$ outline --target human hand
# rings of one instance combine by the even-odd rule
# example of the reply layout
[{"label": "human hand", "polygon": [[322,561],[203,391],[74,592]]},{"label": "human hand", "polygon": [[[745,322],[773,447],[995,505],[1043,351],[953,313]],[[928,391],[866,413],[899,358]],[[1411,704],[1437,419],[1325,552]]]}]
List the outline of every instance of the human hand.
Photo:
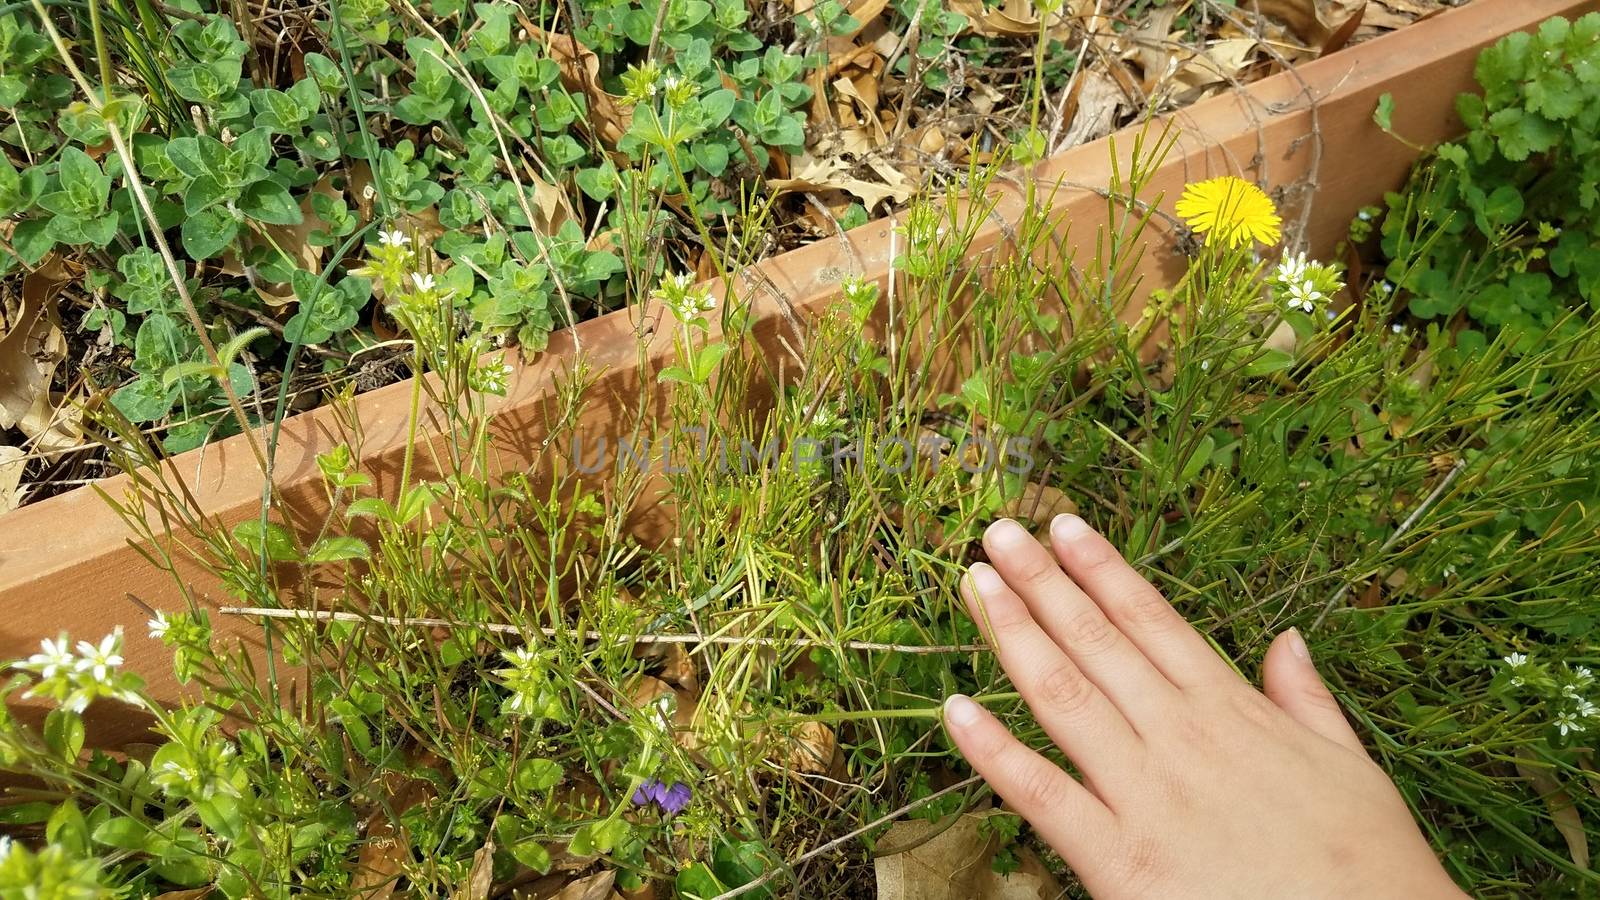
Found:
[{"label": "human hand", "polygon": [[1050,527],[1055,558],[1015,521],[999,520],[982,539],[992,565],[976,564],[962,583],[967,606],[1041,726],[1083,775],[1080,782],[1019,742],[995,717],[966,696],[951,696],[945,704],[945,725],[965,757],[1003,799],[1063,856],[1094,897],[1462,898],[1437,860],[1391,781],[1370,758],[1316,671],[1298,631],[1279,633],[1263,662],[1264,695],[1240,678],[1109,542],[1076,516],[1059,516]]}]

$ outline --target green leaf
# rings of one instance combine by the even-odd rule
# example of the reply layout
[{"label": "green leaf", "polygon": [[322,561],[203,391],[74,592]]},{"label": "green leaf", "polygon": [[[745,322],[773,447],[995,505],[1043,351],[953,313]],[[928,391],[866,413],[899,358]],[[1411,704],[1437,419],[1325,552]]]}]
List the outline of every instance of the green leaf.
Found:
[{"label": "green leaf", "polygon": [[536,758],[526,760],[518,766],[515,777],[517,786],[525,791],[532,792],[546,791],[559,784],[564,775],[562,767],[552,760]]},{"label": "green leaf", "polygon": [[552,863],[552,857],[546,848],[536,841],[529,840],[517,843],[508,848],[510,853],[514,859],[533,870],[541,874],[549,873]]},{"label": "green leaf", "polygon": [[1373,120],[1384,132],[1392,134],[1392,119],[1394,108],[1394,100],[1391,93],[1385,92],[1379,98],[1373,114]]},{"label": "green leaf", "polygon": [[57,243],[54,237],[50,234],[45,220],[31,219],[19,223],[15,226],[12,236],[12,245],[19,259],[30,266],[40,262]]},{"label": "green leaf", "polygon": [[93,830],[92,836],[95,842],[102,845],[130,851],[144,851],[154,843],[166,843],[155,835],[146,823],[127,816],[120,816],[106,820]]},{"label": "green leaf", "polygon": [[181,227],[181,235],[185,250],[193,260],[204,260],[218,256],[231,245],[237,235],[239,227],[238,222],[219,208],[212,208],[191,216],[184,221]]},{"label": "green leaf", "polygon": [[48,713],[44,722],[43,737],[47,749],[63,762],[72,763],[76,761],[83,748],[85,737],[85,729],[80,714],[59,706]]},{"label": "green leaf", "polygon": [[165,417],[177,400],[179,388],[164,386],[161,380],[152,375],[142,375],[131,384],[118,389],[111,396],[111,404],[133,424],[140,425],[157,421]]},{"label": "green leaf", "polygon": [[277,225],[299,225],[303,220],[302,211],[285,187],[275,181],[269,179],[257,182],[245,190],[239,205],[242,212],[259,221]]},{"label": "green leaf", "polygon": [[364,541],[353,536],[343,535],[341,536],[330,536],[318,541],[307,554],[307,560],[311,562],[333,562],[357,559],[367,559],[370,555],[370,549]]},{"label": "green leaf", "polygon": [[301,556],[295,545],[294,538],[288,530],[279,524],[270,522],[266,523],[264,531],[260,519],[250,519],[236,525],[232,531],[233,537],[252,553],[260,553],[264,546],[267,559],[277,562],[291,562],[300,561]]},{"label": "green leaf", "polygon": [[1268,349],[1250,362],[1244,369],[1245,374],[1249,376],[1261,376],[1282,371],[1293,365],[1294,361],[1293,355],[1285,351],[1276,349]]},{"label": "green leaf", "polygon": [[346,510],[346,515],[350,517],[369,517],[388,522],[394,522],[398,519],[394,507],[386,499],[379,497],[365,497],[351,503]]},{"label": "green leaf", "polygon": [[628,823],[617,817],[579,827],[570,842],[569,851],[575,856],[587,856],[609,853],[628,833]]}]

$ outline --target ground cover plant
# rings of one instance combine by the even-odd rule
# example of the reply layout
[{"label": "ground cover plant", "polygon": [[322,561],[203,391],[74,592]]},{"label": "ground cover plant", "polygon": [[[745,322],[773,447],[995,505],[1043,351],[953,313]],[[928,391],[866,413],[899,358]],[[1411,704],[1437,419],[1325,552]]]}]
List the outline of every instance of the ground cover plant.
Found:
[{"label": "ground cover plant", "polygon": [[[300,543],[271,512],[232,529],[198,518],[130,421],[109,420],[142,493],[116,500],[136,529],[165,520],[231,588],[237,608],[161,612],[149,624],[199,694],[182,710],[153,709],[119,659],[123,634],[61,636],[14,666],[9,688],[57,703],[40,730],[9,720],[0,734],[0,760],[39,781],[4,809],[14,836],[0,861],[0,897],[48,882],[66,896],[207,889],[224,896],[381,894],[852,897],[915,884],[896,861],[934,837],[947,870],[1048,897],[1079,892],[1070,875],[977,783],[941,732],[938,705],[953,690],[979,697],[1036,746],[1048,746],[955,601],[954,586],[988,520],[1004,513],[1036,526],[1071,508],[1105,532],[1237,666],[1251,673],[1272,634],[1296,624],[1370,747],[1412,806],[1452,875],[1481,897],[1574,894],[1590,888],[1589,835],[1599,809],[1593,772],[1595,535],[1590,519],[1600,425],[1595,404],[1600,329],[1587,302],[1568,301],[1547,319],[1466,327],[1469,304],[1440,317],[1416,279],[1478,233],[1408,211],[1437,203],[1455,151],[1443,147],[1379,221],[1354,224],[1348,269],[1290,252],[1269,198],[1235,178],[1191,185],[1177,209],[1201,240],[1182,282],[1131,309],[1150,207],[1136,202],[1160,143],[1152,138],[1107,193],[1108,223],[1093,258],[1055,258],[1047,189],[1012,231],[1024,253],[971,259],[966,242],[986,216],[993,171],[974,165],[963,188],[972,201],[922,200],[905,217],[894,289],[848,282],[835,308],[792,339],[782,366],[749,335],[748,297],[712,298],[688,276],[659,279],[650,302],[679,333],[679,359],[656,384],[671,418],[618,422],[618,435],[659,440],[687,428],[709,452],[676,457],[674,466],[615,465],[603,492],[579,476],[609,458],[566,441],[592,374],[575,367],[554,410],[550,468],[487,483],[492,440],[483,395],[505,388],[505,364],[456,328],[447,271],[422,271],[426,252],[389,228],[358,269],[385,293],[448,420],[439,479],[405,478],[395,501],[377,498],[355,465],[360,439],[321,458],[334,511],[312,542]],[[86,704],[143,706],[158,722],[150,745],[119,756],[83,750]],[[664,488],[676,513],[661,540],[639,541],[626,526],[631,507]],[[258,619],[271,656],[254,655],[213,636],[220,615]],[[1598,20],[1546,25],[1537,39],[1586,53]],[[723,268],[743,266],[756,241],[715,243]],[[1557,262],[1525,254],[1526,271],[1555,273]],[[1379,118],[1403,135],[1404,112],[1383,106]],[[1490,72],[1522,37],[1486,53]],[[245,724],[232,736],[215,726],[226,715]]]},{"label": "ground cover plant", "polygon": [[[82,430],[83,413],[109,403],[175,453],[315,403],[326,389],[377,386],[408,375],[407,336],[385,309],[386,295],[353,271],[383,230],[399,232],[427,254],[418,275],[450,273],[461,328],[538,354],[553,328],[642,301],[667,270],[714,276],[717,246],[760,232],[755,258],[846,229],[1013,145],[1034,156],[1100,136],[1148,110],[1167,109],[1415,17],[1428,3],[1371,4],[1354,36],[1351,13],[1292,1],[1245,12],[1224,4],[1010,2],[749,4],[735,0],[634,0],[535,4],[348,0],[245,13],[236,3],[30,0],[0,14],[0,275],[0,370],[17,388],[0,395],[0,508],[43,497],[104,473],[103,457]],[[211,351],[242,335],[224,384],[192,373],[220,361]],[[740,222],[753,196],[775,196],[768,228]]]}]

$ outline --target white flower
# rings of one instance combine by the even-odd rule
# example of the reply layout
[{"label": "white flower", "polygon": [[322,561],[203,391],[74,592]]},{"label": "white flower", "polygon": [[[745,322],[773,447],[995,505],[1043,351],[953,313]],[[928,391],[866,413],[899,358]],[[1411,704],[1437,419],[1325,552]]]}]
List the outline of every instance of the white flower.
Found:
[{"label": "white flower", "polygon": [[394,247],[401,247],[410,243],[410,237],[398,229],[391,231],[380,231],[379,238],[380,245]]},{"label": "white flower", "polygon": [[1199,366],[1202,371],[1208,371],[1210,367],[1210,360],[1200,360]]},{"label": "white flower", "polygon": [[668,75],[663,81],[663,89],[670,92],[679,86],[680,82],[679,78],[674,75]]},{"label": "white flower", "polygon": [[435,280],[432,274],[411,273],[411,279],[417,291],[423,293],[432,292],[435,288]]},{"label": "white flower", "polygon": [[1393,285],[1389,282],[1385,280],[1380,282],[1378,286],[1381,293],[1386,294],[1391,293],[1393,289]]},{"label": "white flower", "polygon": [[1600,709],[1592,702],[1585,698],[1580,698],[1576,700],[1576,706],[1575,711],[1577,715],[1583,718],[1594,718],[1600,713]]},{"label": "white flower", "polygon": [[13,841],[12,837],[0,835],[0,863],[3,863],[10,855],[13,845]]},{"label": "white flower", "polygon": [[1574,684],[1586,685],[1592,682],[1594,677],[1590,669],[1585,666],[1578,666],[1573,668]]},{"label": "white flower", "polygon": [[1528,660],[1527,655],[1519,652],[1514,652],[1502,658],[1504,662],[1509,668],[1518,669],[1527,664]]},{"label": "white flower", "polygon": [[1585,727],[1570,711],[1557,716],[1555,725],[1561,736],[1565,737],[1570,733],[1585,731]]},{"label": "white flower", "polygon": [[1370,221],[1371,215],[1367,210],[1358,211],[1358,218],[1362,221]]},{"label": "white flower", "polygon": [[539,661],[537,652],[525,646],[506,651],[502,654],[506,660],[515,670],[536,670]]},{"label": "white flower", "polygon": [[1512,687],[1522,687],[1525,683],[1524,679],[1520,676],[1515,676],[1515,675],[1508,679],[1508,684]]},{"label": "white flower", "polygon": [[1276,273],[1277,280],[1285,284],[1292,284],[1304,280],[1308,264],[1305,254],[1302,252],[1293,257],[1286,257],[1280,261]]},{"label": "white flower", "polygon": [[1289,296],[1288,306],[1309,313],[1314,311],[1316,304],[1327,298],[1318,290],[1311,279],[1307,278],[1302,280],[1289,282],[1287,287]]},{"label": "white flower", "polygon": [[154,639],[164,639],[170,628],[171,624],[164,611],[157,611],[154,618],[149,619],[147,623],[150,637]]},{"label": "white flower", "polygon": [[1403,324],[1396,322],[1391,325],[1390,328],[1391,332],[1398,335],[1404,333],[1405,329]]},{"label": "white flower", "polygon": [[77,646],[80,658],[77,664],[78,671],[92,674],[94,681],[105,683],[113,671],[123,663],[120,647],[122,640],[122,632],[120,626],[111,633],[105,636],[97,646],[81,640]]},{"label": "white flower", "polygon": [[41,641],[41,652],[32,655],[26,662],[26,666],[38,672],[43,679],[50,679],[63,670],[71,671],[77,662],[68,646],[68,639],[64,636],[56,640],[46,639]]}]

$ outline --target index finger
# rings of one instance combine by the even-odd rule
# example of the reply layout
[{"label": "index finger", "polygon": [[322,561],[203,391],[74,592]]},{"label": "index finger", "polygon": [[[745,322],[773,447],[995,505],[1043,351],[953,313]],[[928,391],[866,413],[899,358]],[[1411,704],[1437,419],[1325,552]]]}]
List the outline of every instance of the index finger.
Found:
[{"label": "index finger", "polygon": [[1239,681],[1239,677],[1149,581],[1132,568],[1109,542],[1078,516],[1068,514],[1057,516],[1050,527],[1054,551],[1068,575],[1105,613],[1115,626],[1174,684],[1183,687]]}]

